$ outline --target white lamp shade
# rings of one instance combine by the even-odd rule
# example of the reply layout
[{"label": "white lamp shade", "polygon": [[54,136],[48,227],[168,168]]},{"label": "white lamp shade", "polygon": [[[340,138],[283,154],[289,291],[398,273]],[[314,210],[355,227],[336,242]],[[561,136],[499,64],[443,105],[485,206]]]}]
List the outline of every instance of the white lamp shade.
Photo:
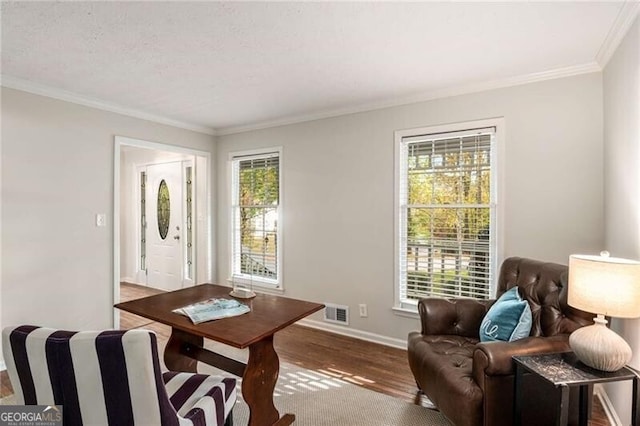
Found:
[{"label": "white lamp shade", "polygon": [[613,317],[630,318],[640,317],[640,262],[631,260],[604,256],[570,255],[569,267],[568,304],[574,307],[589,312]]}]

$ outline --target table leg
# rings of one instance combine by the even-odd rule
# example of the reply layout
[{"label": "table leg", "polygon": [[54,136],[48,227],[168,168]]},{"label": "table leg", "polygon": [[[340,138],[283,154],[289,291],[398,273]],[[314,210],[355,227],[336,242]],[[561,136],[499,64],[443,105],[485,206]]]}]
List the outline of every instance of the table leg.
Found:
[{"label": "table leg", "polygon": [[589,414],[589,385],[581,385],[579,388],[579,426],[588,426]]},{"label": "table leg", "polygon": [[275,424],[285,426],[293,423],[295,416],[288,414],[281,418],[274,404],[273,395],[279,371],[279,360],[273,345],[273,334],[249,346],[249,359],[243,376],[242,387],[242,393],[250,411],[249,426],[270,426]]},{"label": "table leg", "polygon": [[640,395],[639,390],[640,382],[640,378],[636,376],[633,380],[632,403],[632,413],[631,426],[640,426],[640,410],[637,408],[640,404]]},{"label": "table leg", "polygon": [[165,349],[164,354],[164,360],[165,364],[169,370],[174,371],[188,372],[197,373],[197,360],[188,357],[183,354],[183,347],[185,343],[188,343],[198,347],[203,347],[203,338],[180,330],[172,327],[172,332]]},{"label": "table leg", "polygon": [[569,399],[569,387],[565,385],[559,387],[561,392],[560,399],[560,403],[558,407],[558,411],[556,423],[557,426],[564,426],[568,424]]},{"label": "table leg", "polygon": [[515,426],[521,426],[522,406],[522,392],[523,370],[522,366],[515,361],[514,392],[513,409],[513,413],[514,417],[513,422]]}]

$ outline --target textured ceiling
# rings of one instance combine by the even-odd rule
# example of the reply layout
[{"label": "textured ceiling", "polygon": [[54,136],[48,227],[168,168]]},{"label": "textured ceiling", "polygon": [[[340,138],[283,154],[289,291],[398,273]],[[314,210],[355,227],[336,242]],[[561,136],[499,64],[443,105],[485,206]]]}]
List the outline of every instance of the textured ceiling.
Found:
[{"label": "textured ceiling", "polygon": [[339,2],[298,3],[260,2],[2,2],[2,75],[178,121],[225,131],[250,125],[328,113],[409,98],[413,96],[570,67],[592,65],[624,5],[620,2],[421,3]]}]

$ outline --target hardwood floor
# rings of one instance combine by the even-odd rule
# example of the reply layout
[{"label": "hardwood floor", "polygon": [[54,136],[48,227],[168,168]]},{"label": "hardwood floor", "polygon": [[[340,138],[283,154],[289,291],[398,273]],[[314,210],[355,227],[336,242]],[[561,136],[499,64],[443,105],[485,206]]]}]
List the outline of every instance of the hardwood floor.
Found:
[{"label": "hardwood floor", "polygon": [[[297,365],[303,368],[321,371],[370,390],[380,392],[419,405],[432,407],[430,401],[422,396],[417,390],[413,376],[408,366],[406,350],[398,349],[324,331],[296,325],[292,325],[275,334],[274,344],[281,361]],[[120,291],[124,301],[157,293],[159,291],[128,284],[123,284]],[[610,424],[598,399],[594,397],[594,407],[589,426],[609,426]],[[146,326],[155,330],[160,340],[168,340],[170,328],[154,322]],[[141,319],[133,314],[121,313],[121,325],[126,328],[124,315]],[[126,318],[133,324],[134,318]]]},{"label": "hardwood floor", "polygon": [[13,394],[13,389],[6,370],[2,370],[4,371],[0,371],[0,398],[2,398]]},{"label": "hardwood floor", "polygon": [[[418,393],[413,377],[408,366],[406,350],[394,348],[336,334],[297,325],[293,325],[277,333],[274,339],[274,344],[281,361],[297,365],[304,368],[321,371],[362,387],[379,392],[416,404],[430,407],[428,400]],[[170,333],[169,327],[123,312],[121,316],[121,329],[142,327],[152,329],[157,333],[159,342],[163,343],[167,341]],[[123,301],[155,294],[161,291],[124,283],[121,287],[121,295]],[[589,425],[594,426],[609,426],[610,424],[598,399],[594,397],[594,410]],[[6,377],[6,372],[1,372],[0,377],[1,386],[0,397],[13,393]]]}]

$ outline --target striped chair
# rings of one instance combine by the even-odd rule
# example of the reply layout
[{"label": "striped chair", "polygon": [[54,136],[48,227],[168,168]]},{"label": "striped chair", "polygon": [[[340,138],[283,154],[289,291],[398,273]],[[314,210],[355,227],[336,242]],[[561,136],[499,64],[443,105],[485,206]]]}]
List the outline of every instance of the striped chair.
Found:
[{"label": "striped chair", "polygon": [[3,353],[10,379],[14,389],[17,404],[38,405],[63,405],[63,425],[112,426],[142,425],[147,426],[166,425],[177,426],[232,425],[232,409],[236,401],[236,379],[189,373],[169,372],[161,374],[155,333],[144,330],[85,332],[70,332],[32,326],[6,327],[2,332]]}]

